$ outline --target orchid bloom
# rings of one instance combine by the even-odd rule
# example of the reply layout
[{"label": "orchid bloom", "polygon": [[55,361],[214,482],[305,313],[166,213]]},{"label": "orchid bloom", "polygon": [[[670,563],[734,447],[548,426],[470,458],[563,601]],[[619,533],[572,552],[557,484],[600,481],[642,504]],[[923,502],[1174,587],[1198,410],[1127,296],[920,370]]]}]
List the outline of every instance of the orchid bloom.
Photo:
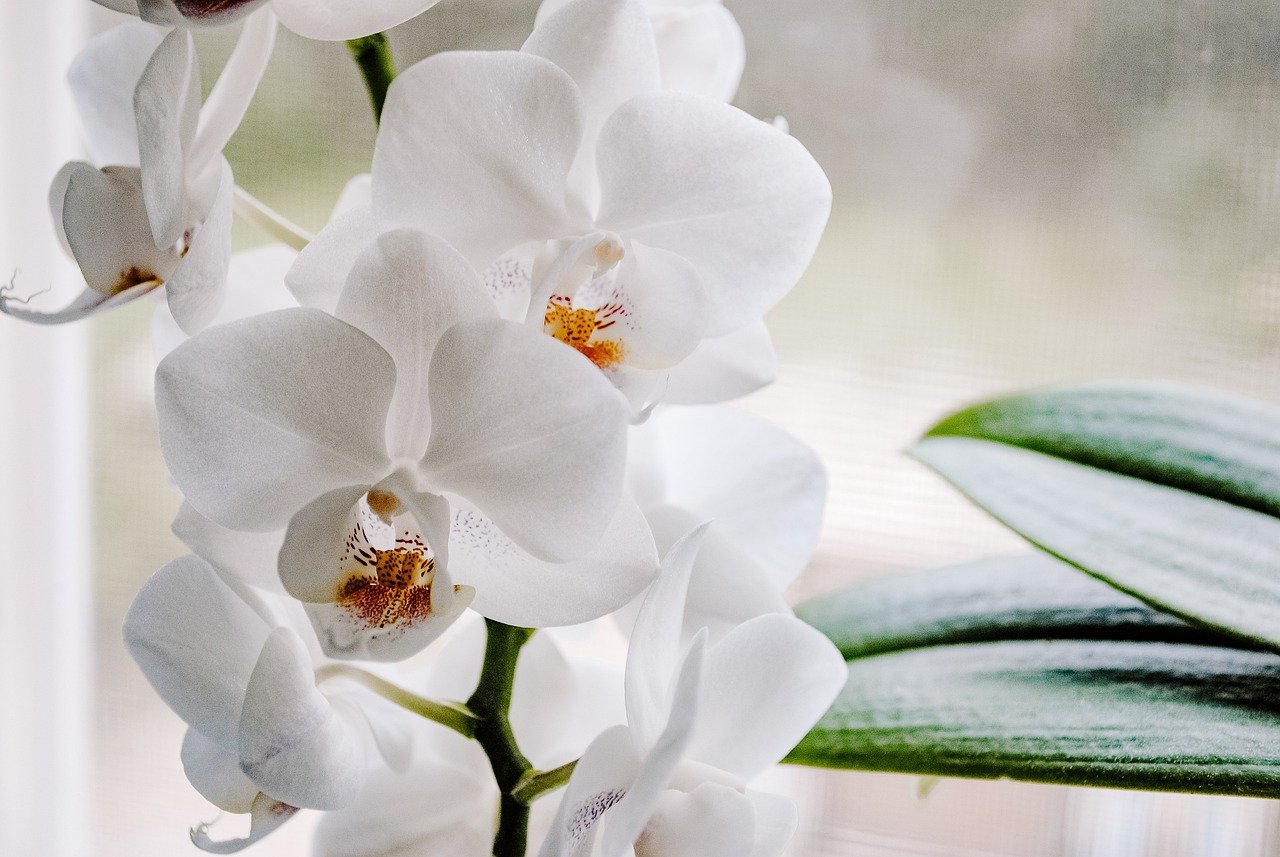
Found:
[{"label": "orchid bloom", "polygon": [[246,588],[196,556],[185,556],[162,568],[139,592],[125,620],[124,635],[128,649],[158,694],[189,726],[181,752],[188,780],[202,795],[226,812],[251,814],[252,828],[247,838],[214,841],[203,824],[192,831],[193,842],[206,851],[231,854],[260,840],[292,817],[300,807],[336,810],[355,800],[372,771],[389,766],[402,770],[409,764],[411,715],[349,681],[333,679],[318,687],[317,672],[327,664],[295,602]]},{"label": "orchid bloom", "polygon": [[164,36],[149,24],[124,24],[93,39],[73,64],[69,75],[91,150],[101,170],[85,162],[67,163],[54,180],[49,197],[59,238],[80,267],[88,288],[67,306],[56,312],[35,311],[13,296],[0,296],[0,312],[33,322],[49,324],[72,321],[115,307],[164,285],[173,319],[187,332],[199,330],[219,311],[230,250],[233,177],[221,150],[239,125],[268,59],[276,32],[276,21],[267,9],[247,20],[239,42],[203,109],[200,105],[200,80],[192,38],[186,31],[175,30]]},{"label": "orchid bloom", "polygon": [[[716,99],[662,90],[652,25],[640,0],[575,0],[538,26],[520,52],[451,52],[432,56],[404,72],[391,87],[374,156],[370,205],[335,220],[302,252],[288,282],[302,304],[331,308],[360,249],[385,229],[407,224],[446,239],[482,272],[504,317],[523,322],[570,347],[604,372],[638,409],[660,398],[669,372],[705,343],[728,336],[730,349],[752,347],[749,358],[715,358],[707,364],[741,367],[767,381],[771,356],[759,320],[796,282],[812,255],[830,209],[830,187],[820,168],[797,140]],[[739,370],[722,391],[712,382],[686,386],[714,399],[743,393]]]},{"label": "orchid bloom", "polygon": [[498,317],[477,275],[451,247],[425,234],[404,230],[384,235],[361,256],[333,316],[308,308],[281,310],[213,327],[174,350],[159,366],[156,385],[162,449],[177,484],[195,510],[221,527],[256,532],[285,529],[278,566],[284,589],[304,602],[328,656],[390,660],[405,659],[434,639],[472,602],[480,613],[506,623],[536,626],[572,624],[600,617],[625,603],[650,580],[657,562],[650,533],[638,506],[622,499],[626,410],[598,371],[544,336]]},{"label": "orchid bloom", "polygon": [[[445,729],[425,729],[416,737],[414,761],[406,772],[385,768],[372,775],[360,797],[345,809],[326,814],[318,824],[313,852],[318,857],[486,857],[492,853],[500,793],[479,745]],[[538,769],[550,769],[581,755],[592,737],[624,719],[621,669],[612,663],[565,654],[550,633],[536,633],[521,651],[515,676],[510,719],[518,744]],[[483,625],[477,621],[456,629],[461,632],[435,651],[437,662],[410,686],[432,698],[466,698],[478,683],[484,642]],[[554,801],[542,800],[533,803],[530,827],[534,839],[549,830],[555,810]]]},{"label": "orchid bloom", "polygon": [[796,827],[795,808],[787,798],[750,791],[746,784],[782,759],[825,712],[847,677],[845,662],[829,640],[799,620],[786,614],[769,614],[746,621],[709,646],[706,631],[698,633],[682,654],[681,622],[687,588],[703,530],[694,530],[667,553],[662,570],[640,610],[628,655],[625,679],[626,724],[600,733],[581,758],[566,789],[553,827],[540,852],[541,857],[772,857],[780,852]]},{"label": "orchid bloom", "polygon": [[[660,409],[647,424],[632,428],[628,464],[628,485],[648,520],[660,552],[668,551],[682,535],[702,521],[711,521],[695,561],[686,608],[686,638],[702,627],[709,627],[713,639],[744,621],[769,612],[790,612],[784,593],[805,567],[818,544],[827,490],[826,471],[812,449],[774,425],[726,407]],[[634,618],[634,610],[618,617],[625,624]]]},{"label": "orchid bloom", "polygon": [[286,27],[304,37],[319,40],[346,40],[370,35],[388,29],[411,19],[436,4],[440,0],[360,0],[356,2],[335,2],[331,0],[94,0],[99,4],[120,12],[140,16],[143,20],[162,25],[187,27],[218,26],[233,22],[261,7],[268,6]]},{"label": "orchid bloom", "polygon": [[[662,86],[666,90],[704,95],[728,102],[733,100],[742,76],[746,60],[744,38],[737,21],[721,0],[643,0],[653,30],[659,59]],[[543,0],[535,21],[540,24],[573,0]]]}]

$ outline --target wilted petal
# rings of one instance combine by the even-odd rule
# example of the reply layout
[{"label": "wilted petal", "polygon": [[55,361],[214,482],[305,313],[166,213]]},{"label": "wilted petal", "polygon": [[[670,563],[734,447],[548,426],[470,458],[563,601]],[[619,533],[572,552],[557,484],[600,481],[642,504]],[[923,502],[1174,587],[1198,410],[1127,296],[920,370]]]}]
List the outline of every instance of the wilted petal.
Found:
[{"label": "wilted petal", "polygon": [[763,321],[758,320],[731,333],[702,341],[688,357],[668,372],[664,402],[677,405],[712,404],[742,397],[773,383],[777,376],[777,358],[768,330]]},{"label": "wilted petal", "polygon": [[243,772],[240,768],[237,754],[208,738],[194,728],[188,728],[183,741],[181,752],[183,767],[189,781],[198,792],[217,807],[229,813],[249,813],[261,790]]},{"label": "wilted petal", "polygon": [[626,444],[624,403],[593,364],[542,333],[511,322],[494,320],[460,323],[444,333],[433,357],[429,381],[433,431],[422,466],[435,490],[457,494],[475,505],[526,552],[545,561],[569,561],[593,548],[614,516],[620,494]]},{"label": "wilted petal", "polygon": [[373,163],[373,207],[385,222],[412,225],[444,238],[480,270],[506,252],[526,242],[568,234],[564,183],[580,143],[583,127],[581,98],[571,78],[552,62],[518,52],[446,52],[423,60],[400,75],[389,92]]},{"label": "wilted petal", "polygon": [[688,752],[689,757],[749,781],[787,755],[830,706],[848,678],[844,658],[825,636],[791,615],[771,614],[742,623],[707,651],[700,714]]},{"label": "wilted petal", "polygon": [[596,139],[606,119],[630,97],[659,90],[658,58],[655,47],[653,31],[642,3],[625,0],[576,0],[538,24],[521,51],[546,58],[568,73],[577,85],[582,96],[584,126],[581,146],[571,172],[570,185],[590,209],[598,204],[599,186],[595,162]]},{"label": "wilted petal", "polygon": [[665,14],[659,13],[654,22],[655,39],[661,63],[662,87],[667,90],[706,96],[727,102],[733,100],[741,80],[745,64],[745,44],[742,32],[733,15],[721,3],[708,1],[692,8],[671,9]]},{"label": "wilted petal", "polygon": [[339,809],[357,796],[367,776],[371,738],[357,711],[340,710],[316,688],[311,660],[301,640],[291,629],[279,628],[267,638],[247,686],[238,731],[238,748],[242,770],[264,791],[293,806],[321,809]]},{"label": "wilted petal", "polygon": [[521,549],[479,511],[462,505],[455,510],[450,545],[450,569],[458,580],[476,588],[475,610],[485,616],[510,625],[538,628],[577,624],[605,616],[631,600],[653,577],[658,559],[645,517],[630,498],[624,497],[598,545],[590,553],[567,563],[540,562]]},{"label": "wilted petal", "polygon": [[395,385],[395,368],[389,355],[362,331],[313,309],[289,309],[250,318],[212,328],[179,347],[159,364],[156,385],[162,449],[176,482],[197,510],[227,527],[261,531],[282,527],[299,507],[336,486],[362,483],[387,468],[384,436],[385,416]]},{"label": "wilted petal", "polygon": [[753,803],[745,794],[728,786],[708,782],[698,786],[690,792],[668,790],[660,796],[652,816],[635,844],[635,857],[746,857],[751,854],[754,840],[755,815]]},{"label": "wilted petal", "polygon": [[26,299],[21,299],[11,294],[0,294],[0,313],[33,323],[51,325],[76,321],[122,305],[155,289],[159,284],[153,280],[127,289],[110,297],[91,289],[86,289],[70,303],[59,310],[43,311],[28,307]]},{"label": "wilted petal", "polygon": [[[270,244],[232,255],[229,263],[226,278],[226,297],[219,312],[207,324],[212,326],[280,309],[296,307],[298,303],[284,285],[285,275],[297,257],[297,253],[284,245]],[[152,340],[157,359],[162,359],[188,338],[174,319],[166,303],[157,303],[152,323]]]},{"label": "wilted petal", "polygon": [[201,84],[192,37],[186,30],[175,29],[166,36],[147,64],[134,95],[143,193],[155,245],[162,248],[172,247],[179,242],[192,219],[187,197],[188,155],[195,137],[201,97]]},{"label": "wilted petal", "polygon": [[108,167],[100,171],[85,163],[76,163],[66,174],[66,191],[62,206],[62,227],[73,255],[89,287],[109,298],[148,283],[153,288],[164,283],[179,263],[178,255],[157,248],[153,241],[142,190],[140,170],[130,167]]},{"label": "wilted petal", "polygon": [[674,252],[692,263],[703,279],[709,304],[708,335],[723,335],[758,319],[791,289],[809,263],[825,225],[830,207],[831,189],[820,167],[794,138],[728,105],[691,95],[661,92],[632,99],[615,112],[601,131],[598,163],[603,192],[598,224],[636,242]]},{"label": "wilted petal", "polygon": [[144,70],[164,35],[154,27],[140,22],[132,22],[115,27],[90,40],[68,70],[68,80],[85,133],[87,145],[94,160],[101,165],[139,166],[138,136],[134,112],[134,94]]},{"label": "wilted petal", "polygon": [[220,854],[229,854],[236,853],[260,841],[265,837],[276,830],[296,814],[297,808],[281,802],[260,793],[254,801],[251,811],[251,828],[248,836],[239,839],[227,840],[213,840],[208,834],[212,825],[207,823],[199,825],[191,830],[191,838],[194,845],[207,853]]},{"label": "wilted petal", "polygon": [[401,229],[380,235],[357,260],[336,309],[335,316],[367,333],[389,353],[396,364],[396,388],[387,419],[387,448],[391,456],[415,459],[423,456],[431,430],[427,377],[432,354],[443,331],[458,321],[496,317],[496,311],[477,274],[457,251],[440,239],[412,229]]},{"label": "wilted petal", "polygon": [[265,621],[227,587],[205,560],[188,555],[165,566],[143,586],[124,620],[124,638],[129,651],[160,697],[187,723],[226,749],[236,747],[236,728],[244,693],[260,649],[271,630]]},{"label": "wilted petal", "polygon": [[413,18],[436,4],[440,0],[376,0],[372,2],[353,2],[349,0],[274,0],[273,7],[286,27],[307,38],[321,40],[344,40],[362,37],[390,29]]},{"label": "wilted petal", "polygon": [[166,284],[166,295],[170,313],[181,329],[189,335],[199,332],[217,316],[226,298],[226,284],[231,253],[232,205],[234,182],[229,164],[223,159],[221,163],[221,177],[213,206],[205,220],[190,231],[190,241],[186,253]]},{"label": "wilted petal", "polygon": [[661,437],[666,504],[690,510],[702,519],[714,519],[717,532],[772,573],[779,590],[792,582],[808,562],[819,540],[827,487],[825,468],[812,449],[773,424],[729,408],[671,408],[657,414],[640,432],[657,432]]}]

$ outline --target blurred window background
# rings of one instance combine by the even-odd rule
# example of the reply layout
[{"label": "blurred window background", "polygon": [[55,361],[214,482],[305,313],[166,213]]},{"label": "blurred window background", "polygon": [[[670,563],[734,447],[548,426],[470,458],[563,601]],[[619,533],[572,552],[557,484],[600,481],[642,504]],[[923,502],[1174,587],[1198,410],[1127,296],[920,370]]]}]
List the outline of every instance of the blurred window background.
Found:
[{"label": "blurred window background", "polygon": [[[1103,377],[1173,378],[1280,401],[1280,6],[1269,2],[1028,0],[958,3],[933,0],[726,0],[745,31],[749,61],[737,104],[762,119],[783,115],[833,179],[835,205],[826,238],[805,280],[768,318],[782,363],[779,382],[736,406],[775,421],[815,447],[832,473],[823,546],[793,593],[795,601],[875,574],[960,562],[1022,546],[901,452],[938,416],[970,400],[1010,389]],[[151,306],[142,300],[80,327],[89,402],[87,424],[92,568],[79,583],[92,597],[92,673],[89,837],[96,857],[191,854],[186,828],[217,813],[185,783],[178,757],[183,727],[150,690],[119,642],[122,617],[142,581],[183,549],[167,530],[178,503],[158,451],[152,395]],[[998,857],[1255,857],[1280,853],[1280,815],[1268,801],[952,780],[924,784],[907,776],[793,771],[778,777],[805,802],[794,855],[943,855]],[[343,45],[306,42],[285,31],[246,123],[226,151],[241,186],[294,220],[318,230],[348,177],[368,169],[375,130],[360,79]],[[391,35],[401,66],[445,48],[517,48],[532,25],[536,0],[448,0]],[[0,483],[10,487],[48,462],[26,448],[5,446]],[[249,853],[287,856],[307,853],[308,830],[299,822]],[[235,33],[199,35],[207,87],[230,49]],[[0,338],[51,354],[55,339],[4,323]],[[43,207],[4,212],[35,224],[55,247]],[[50,52],[35,74],[59,76],[70,55]],[[5,570],[7,599],[30,582],[16,566]],[[267,237],[238,222],[236,245],[248,249]],[[118,18],[93,6],[84,32],[106,27]],[[5,378],[31,377],[11,347]],[[3,522],[6,545],[27,539],[12,516]],[[28,266],[23,258],[0,258],[0,273]]]}]

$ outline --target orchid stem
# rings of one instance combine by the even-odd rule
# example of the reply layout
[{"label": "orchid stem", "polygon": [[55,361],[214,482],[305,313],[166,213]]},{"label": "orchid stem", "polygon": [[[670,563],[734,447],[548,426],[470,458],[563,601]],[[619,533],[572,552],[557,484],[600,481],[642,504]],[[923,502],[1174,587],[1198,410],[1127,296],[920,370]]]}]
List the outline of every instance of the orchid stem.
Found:
[{"label": "orchid stem", "polygon": [[396,72],[388,40],[385,33],[376,33],[366,37],[349,40],[347,44],[349,51],[359,67],[364,77],[372,104],[375,120],[380,122],[383,108],[390,85],[396,76]]},{"label": "orchid stem", "polygon": [[474,736],[488,756],[496,782],[502,794],[498,828],[492,851],[494,857],[524,857],[527,845],[529,804],[514,794],[532,770],[532,765],[520,750],[509,722],[509,713],[517,661],[521,649],[534,631],[486,619],[488,638],[479,684],[466,706],[480,719],[475,725]]},{"label": "orchid stem", "polygon": [[234,189],[233,200],[233,210],[239,217],[256,226],[272,237],[289,247],[300,252],[307,247],[314,236],[281,215],[237,185]]},{"label": "orchid stem", "polygon": [[529,771],[518,785],[513,789],[512,796],[523,803],[530,804],[540,796],[560,788],[567,784],[579,760],[575,760],[548,771]]},{"label": "orchid stem", "polygon": [[477,716],[464,705],[454,702],[438,702],[415,694],[375,674],[349,664],[331,663],[316,670],[316,684],[338,677],[354,680],[385,699],[413,713],[447,727],[468,738],[475,737],[477,729]]}]

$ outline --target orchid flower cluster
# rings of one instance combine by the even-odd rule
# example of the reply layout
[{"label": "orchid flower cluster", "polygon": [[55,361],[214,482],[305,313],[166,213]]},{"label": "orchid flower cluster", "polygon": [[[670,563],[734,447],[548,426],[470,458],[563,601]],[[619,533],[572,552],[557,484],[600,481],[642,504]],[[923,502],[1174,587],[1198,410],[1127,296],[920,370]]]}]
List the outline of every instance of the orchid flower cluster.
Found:
[{"label": "orchid flower cluster", "polygon": [[[249,832],[236,839],[196,826],[192,840],[209,853],[233,853],[261,840],[304,809],[323,810],[314,853],[324,855],[765,856],[782,853],[798,822],[793,802],[750,785],[790,751],[828,707],[846,680],[844,659],[824,636],[792,616],[783,594],[814,552],[823,509],[825,474],[813,452],[778,428],[719,405],[770,383],[776,364],[762,316],[794,286],[811,258],[830,211],[830,187],[820,167],[784,128],[730,106],[745,61],[740,30],[718,0],[547,0],[520,51],[438,53],[402,72],[387,91],[370,174],[353,178],[325,229],[309,237],[238,189],[222,149],[240,122],[266,66],[278,24],[317,39],[363,39],[425,11],[431,0],[98,0],[141,17],[93,39],[69,73],[94,160],[70,164],[55,177],[50,200],[59,235],[84,274],[85,292],[63,309],[45,313],[6,295],[0,311],[38,323],[69,322],[156,293],[157,409],[163,455],[185,500],[173,528],[191,552],[160,570],[140,592],[125,622],[126,644],[157,692],[189,726],[180,756],[191,785],[224,812],[249,815]],[[192,28],[242,23],[240,40],[204,104]],[[232,257],[233,211],[265,225],[284,242]],[[586,641],[616,640],[626,664],[583,650]]]}]

